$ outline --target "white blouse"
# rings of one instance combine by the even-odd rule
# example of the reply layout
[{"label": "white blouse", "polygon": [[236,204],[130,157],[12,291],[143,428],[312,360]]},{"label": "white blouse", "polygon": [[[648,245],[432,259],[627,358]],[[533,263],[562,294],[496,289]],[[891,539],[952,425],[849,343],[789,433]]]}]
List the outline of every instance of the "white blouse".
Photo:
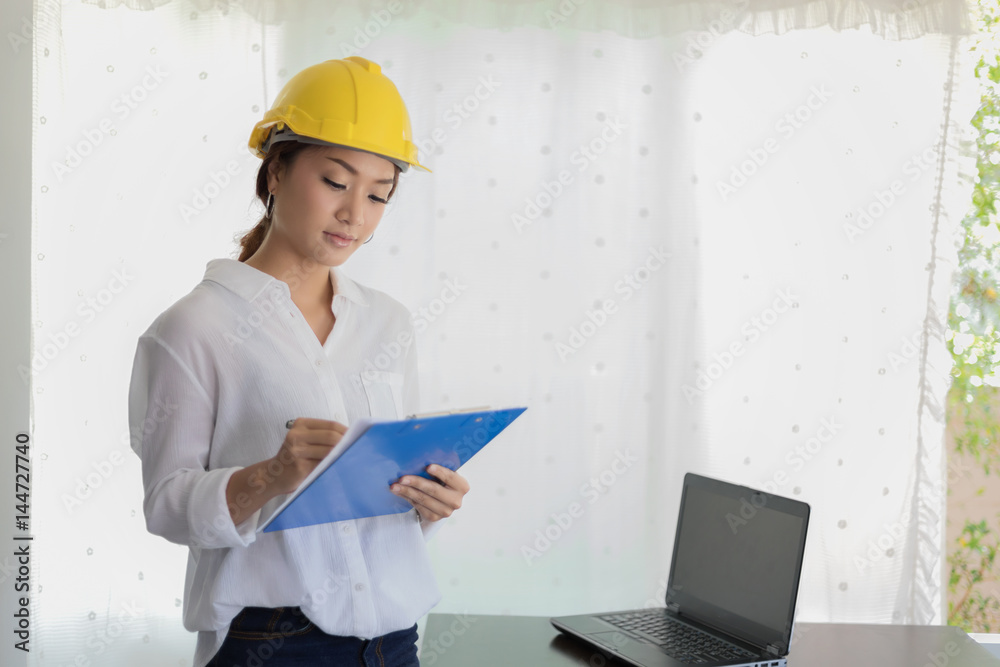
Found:
[{"label": "white blouse", "polygon": [[129,389],[129,423],[134,451],[141,457],[147,530],[189,548],[183,605],[184,628],[199,632],[194,667],[204,667],[221,646],[233,617],[245,606],[301,606],[307,617],[326,633],[367,638],[410,627],[441,599],[425,543],[442,522],[422,525],[415,512],[256,534],[255,529],[287,496],[279,494],[237,527],[232,524],[224,493],[230,476],[237,470],[275,455],[284,439],[287,420],[305,416],[349,423],[361,416],[400,418],[417,412],[419,403],[414,332],[407,307],[383,292],[355,283],[337,267],[330,267],[335,325],[323,345],[291,298],[288,284],[235,259],[209,260],[203,281],[156,318],[138,341]]}]

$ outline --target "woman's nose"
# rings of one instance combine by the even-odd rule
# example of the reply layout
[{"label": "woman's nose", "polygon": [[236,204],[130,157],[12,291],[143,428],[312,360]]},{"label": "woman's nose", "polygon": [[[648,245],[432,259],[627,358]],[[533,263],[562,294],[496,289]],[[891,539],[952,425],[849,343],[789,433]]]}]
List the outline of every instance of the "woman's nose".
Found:
[{"label": "woman's nose", "polygon": [[337,216],[344,223],[352,226],[356,225],[361,226],[364,222],[364,195],[360,190],[355,192],[346,194],[341,200]]}]

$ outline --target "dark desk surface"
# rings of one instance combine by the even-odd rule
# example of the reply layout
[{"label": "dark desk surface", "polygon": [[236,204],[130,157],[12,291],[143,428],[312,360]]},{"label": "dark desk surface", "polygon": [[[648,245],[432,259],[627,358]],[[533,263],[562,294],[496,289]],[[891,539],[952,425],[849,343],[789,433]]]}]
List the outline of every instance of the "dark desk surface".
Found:
[{"label": "dark desk surface", "polygon": [[[796,625],[788,663],[788,667],[981,667],[1000,666],[1000,661],[958,628],[946,626],[915,626],[800,623]],[[430,614],[425,626],[420,659],[422,667],[491,667],[495,665],[513,665],[533,667],[556,667],[569,665],[610,666],[624,663],[606,662],[599,653],[558,632],[545,617]]]}]

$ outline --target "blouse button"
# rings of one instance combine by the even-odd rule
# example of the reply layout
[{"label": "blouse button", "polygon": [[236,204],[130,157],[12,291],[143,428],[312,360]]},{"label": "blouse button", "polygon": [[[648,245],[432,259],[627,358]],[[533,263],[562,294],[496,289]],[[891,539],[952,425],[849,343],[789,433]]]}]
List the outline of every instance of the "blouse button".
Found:
[{"label": "blouse button", "polygon": [[322,360],[316,360],[316,362],[315,362],[317,366],[321,366],[323,362]]},{"label": "blouse button", "polygon": [[366,589],[365,588],[364,584],[359,583],[355,585],[355,590],[359,591],[363,591]]},{"label": "blouse button", "polygon": [[347,534],[348,534],[351,532],[351,528],[349,525],[345,525],[344,527],[343,525],[343,532]]}]

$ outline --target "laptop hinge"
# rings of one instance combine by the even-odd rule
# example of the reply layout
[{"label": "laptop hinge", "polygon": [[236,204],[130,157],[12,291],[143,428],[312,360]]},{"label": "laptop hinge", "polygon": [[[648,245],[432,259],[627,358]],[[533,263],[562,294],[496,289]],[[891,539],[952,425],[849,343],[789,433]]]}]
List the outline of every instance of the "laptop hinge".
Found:
[{"label": "laptop hinge", "polygon": [[679,612],[679,604],[675,602],[669,602],[671,603],[667,603],[666,607],[668,611],[675,612],[675,613]]},{"label": "laptop hinge", "polygon": [[780,656],[780,650],[778,646],[772,643],[766,646],[766,651],[770,654],[776,656]]}]

